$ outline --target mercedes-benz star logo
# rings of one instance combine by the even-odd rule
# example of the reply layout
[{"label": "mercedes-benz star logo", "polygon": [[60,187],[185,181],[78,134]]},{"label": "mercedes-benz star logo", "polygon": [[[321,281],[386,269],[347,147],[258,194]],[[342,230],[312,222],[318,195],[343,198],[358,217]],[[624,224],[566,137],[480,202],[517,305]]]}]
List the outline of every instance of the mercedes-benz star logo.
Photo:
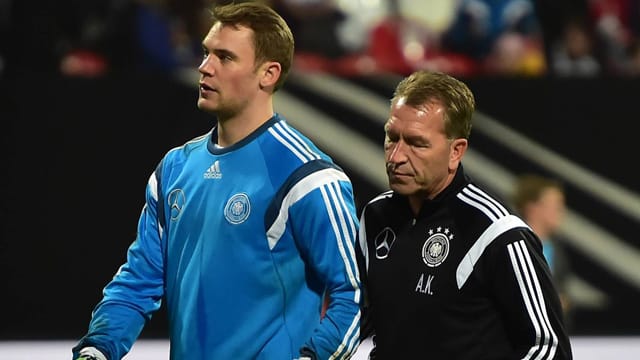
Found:
[{"label": "mercedes-benz star logo", "polygon": [[171,220],[174,221],[178,219],[181,214],[186,201],[186,198],[182,189],[175,189],[169,193],[167,200],[169,207],[170,205],[170,210]]}]

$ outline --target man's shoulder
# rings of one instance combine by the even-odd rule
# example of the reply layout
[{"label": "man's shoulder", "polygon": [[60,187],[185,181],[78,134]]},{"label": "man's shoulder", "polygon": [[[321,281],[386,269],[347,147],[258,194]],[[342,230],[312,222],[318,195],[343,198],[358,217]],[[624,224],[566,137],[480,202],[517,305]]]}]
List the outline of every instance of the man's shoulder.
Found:
[{"label": "man's shoulder", "polygon": [[381,193],[369,200],[362,209],[362,216],[369,224],[378,223],[385,223],[401,213],[404,214],[398,203],[398,194],[393,192],[392,189]]},{"label": "man's shoulder", "polygon": [[515,220],[519,225],[521,220],[516,216],[507,204],[499,197],[487,190],[486,188],[473,183],[468,183],[459,189],[450,199],[450,203],[448,207],[451,215],[456,223],[465,228],[468,233],[478,236],[491,228],[495,230],[504,226],[511,227]]},{"label": "man's shoulder", "polygon": [[372,208],[383,208],[390,205],[394,196],[398,196],[391,190],[387,190],[380,193],[371,199],[366,205],[365,209]]},{"label": "man's shoulder", "polygon": [[453,201],[457,202],[459,206],[476,209],[489,216],[493,215],[499,217],[512,214],[512,210],[500,196],[483,186],[472,183],[466,183],[457,190],[452,198]]}]

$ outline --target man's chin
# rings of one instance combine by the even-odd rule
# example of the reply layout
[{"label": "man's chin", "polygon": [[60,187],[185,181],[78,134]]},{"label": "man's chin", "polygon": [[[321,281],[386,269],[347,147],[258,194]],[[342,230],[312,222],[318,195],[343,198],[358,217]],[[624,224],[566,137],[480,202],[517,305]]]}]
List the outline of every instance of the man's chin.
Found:
[{"label": "man's chin", "polygon": [[197,102],[197,108],[201,110],[208,113],[216,113],[217,111],[216,107],[211,104],[208,103],[206,99],[200,98],[199,98]]},{"label": "man's chin", "polygon": [[395,181],[390,181],[389,184],[390,189],[397,193],[401,194],[402,195],[407,195],[411,194],[416,190],[411,186],[403,182]]}]

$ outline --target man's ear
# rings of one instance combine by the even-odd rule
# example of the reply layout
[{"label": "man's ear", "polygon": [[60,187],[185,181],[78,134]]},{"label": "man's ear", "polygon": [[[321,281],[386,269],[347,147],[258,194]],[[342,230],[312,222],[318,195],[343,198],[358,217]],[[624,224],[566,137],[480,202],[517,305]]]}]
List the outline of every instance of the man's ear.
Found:
[{"label": "man's ear", "polygon": [[450,152],[449,167],[452,169],[456,169],[461,161],[468,147],[468,140],[463,138],[458,138],[451,141],[450,148]]},{"label": "man's ear", "polygon": [[265,62],[261,67],[260,74],[261,72],[260,86],[262,89],[267,88],[274,88],[281,74],[281,64],[277,62]]}]

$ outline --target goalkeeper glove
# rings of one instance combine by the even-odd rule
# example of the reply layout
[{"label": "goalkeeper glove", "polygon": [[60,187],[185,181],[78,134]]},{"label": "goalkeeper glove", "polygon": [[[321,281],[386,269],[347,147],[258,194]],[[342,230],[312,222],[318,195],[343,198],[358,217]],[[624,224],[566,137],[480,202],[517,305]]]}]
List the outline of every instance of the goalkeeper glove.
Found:
[{"label": "goalkeeper glove", "polygon": [[79,354],[80,356],[75,360],[107,360],[106,356],[104,354],[94,347],[88,347],[82,349]]},{"label": "goalkeeper glove", "polygon": [[315,360],[317,359],[316,355],[314,351],[307,347],[303,347],[300,351],[300,357],[295,360]]}]

